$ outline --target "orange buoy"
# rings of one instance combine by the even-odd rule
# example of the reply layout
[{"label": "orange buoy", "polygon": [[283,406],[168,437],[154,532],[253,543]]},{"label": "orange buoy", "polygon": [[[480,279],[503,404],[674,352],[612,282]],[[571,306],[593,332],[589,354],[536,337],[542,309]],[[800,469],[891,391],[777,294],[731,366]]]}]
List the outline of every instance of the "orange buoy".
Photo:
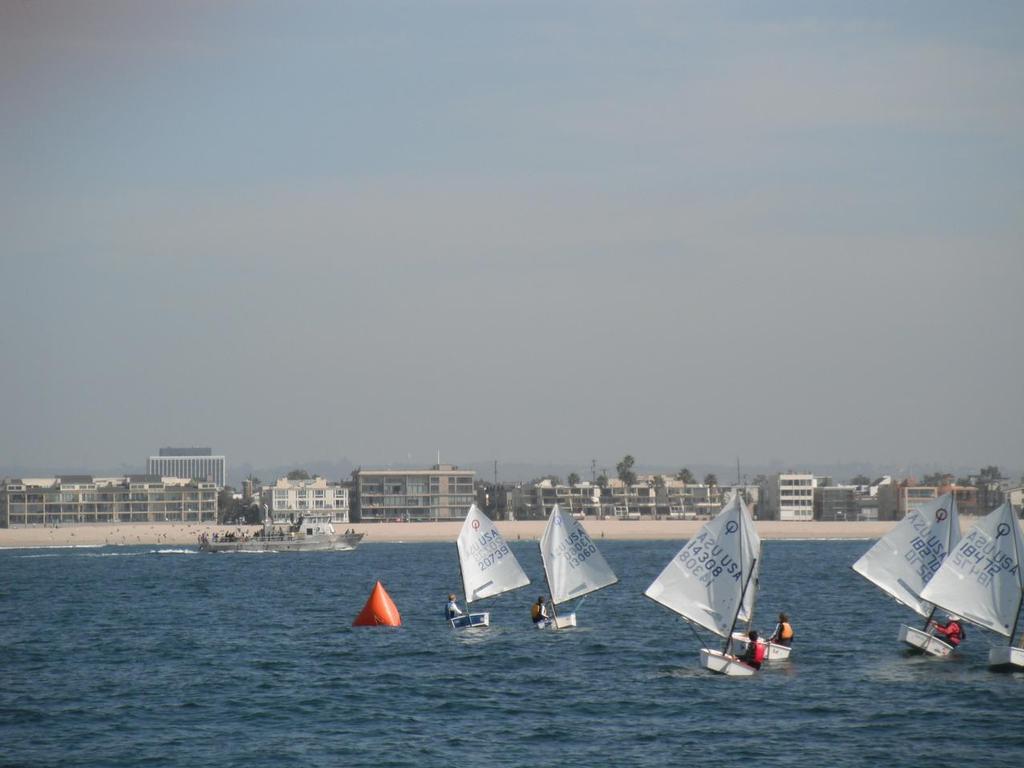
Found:
[{"label": "orange buoy", "polygon": [[379,580],[375,584],[371,594],[365,605],[353,622],[352,626],[401,626],[401,617],[399,611]]}]

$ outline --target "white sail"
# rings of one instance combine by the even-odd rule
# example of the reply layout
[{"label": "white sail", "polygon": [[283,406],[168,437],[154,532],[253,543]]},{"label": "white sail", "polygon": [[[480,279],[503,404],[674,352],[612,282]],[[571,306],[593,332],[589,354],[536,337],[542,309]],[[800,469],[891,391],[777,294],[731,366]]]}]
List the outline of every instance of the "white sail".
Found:
[{"label": "white sail", "polygon": [[473,504],[468,512],[457,541],[465,594],[467,603],[496,595],[528,585],[530,581],[520,566],[510,548],[489,518]]},{"label": "white sail", "polygon": [[565,512],[556,504],[553,508],[540,541],[541,555],[553,603],[557,604],[580,597],[618,582],[617,578],[579,521]]},{"label": "white sail", "polygon": [[1007,637],[1011,636],[1020,606],[1024,580],[1021,568],[1021,558],[1024,553],[1024,536],[1011,505],[1005,502],[971,528],[924,588],[921,597],[965,620]]},{"label": "white sail", "polygon": [[897,600],[926,618],[931,614],[933,606],[920,597],[922,590],[960,540],[960,527],[955,495],[947,493],[918,508],[912,510],[891,530],[852,565],[855,571]]},{"label": "white sail", "polygon": [[752,578],[752,568],[760,558],[760,541],[747,507],[737,495],[687,543],[646,590],[645,595],[674,611],[693,623],[703,627],[722,637],[727,637],[741,608],[740,601],[745,589],[752,592],[756,587]]}]

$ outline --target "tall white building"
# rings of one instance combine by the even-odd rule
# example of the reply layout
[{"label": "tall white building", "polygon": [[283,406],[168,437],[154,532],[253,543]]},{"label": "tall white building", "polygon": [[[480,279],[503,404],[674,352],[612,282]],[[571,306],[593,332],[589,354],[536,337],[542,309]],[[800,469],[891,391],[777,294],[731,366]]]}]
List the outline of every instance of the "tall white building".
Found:
[{"label": "tall white building", "polygon": [[262,492],[262,501],[267,507],[275,522],[297,521],[303,514],[313,511],[320,513],[330,513],[332,524],[348,524],[350,519],[349,508],[349,488],[337,483],[328,483],[324,478],[317,476],[307,480],[290,480],[286,478],[279,478],[273,486],[265,487]]},{"label": "tall white building", "polygon": [[171,477],[190,478],[199,481],[214,483],[219,489],[225,486],[226,464],[224,455],[214,456],[210,448],[177,448],[167,447],[159,449],[159,455],[147,457],[147,474]]},{"label": "tall white building", "polygon": [[817,483],[814,475],[803,473],[780,473],[769,478],[762,495],[764,503],[764,519],[771,519],[797,521],[813,521],[814,509],[814,490]]}]

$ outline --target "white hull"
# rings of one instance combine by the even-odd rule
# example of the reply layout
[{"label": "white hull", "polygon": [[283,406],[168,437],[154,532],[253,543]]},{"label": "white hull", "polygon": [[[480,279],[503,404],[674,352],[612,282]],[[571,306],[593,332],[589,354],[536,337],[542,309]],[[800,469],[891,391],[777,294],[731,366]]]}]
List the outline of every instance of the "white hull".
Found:
[{"label": "white hull", "polygon": [[[791,652],[791,647],[769,642],[761,641],[764,643],[766,650],[764,661],[775,661],[788,660]],[[738,651],[742,652],[745,648],[748,642],[746,634],[739,632],[735,632],[732,636],[734,644]]]},{"label": "white hull", "polygon": [[921,630],[906,625],[902,625],[899,632],[898,639],[917,651],[940,657],[948,656],[953,652],[954,647],[935,636]]},{"label": "white hull", "polygon": [[1024,670],[1024,648],[1009,646],[996,647],[991,648],[989,654],[989,666],[994,669],[1006,670],[1010,671],[1017,670]]},{"label": "white hull", "polygon": [[489,626],[489,612],[471,613],[458,616],[449,620],[450,627],[454,629],[464,629]]},{"label": "white hull", "polygon": [[732,676],[753,676],[757,670],[750,666],[740,661],[735,656],[727,656],[721,652],[710,649],[701,649],[700,657],[701,666],[712,672]]},{"label": "white hull", "polygon": [[563,629],[577,626],[577,621],[575,612],[570,613],[557,616],[554,620],[550,619],[545,621],[535,622],[535,626],[539,629]]}]

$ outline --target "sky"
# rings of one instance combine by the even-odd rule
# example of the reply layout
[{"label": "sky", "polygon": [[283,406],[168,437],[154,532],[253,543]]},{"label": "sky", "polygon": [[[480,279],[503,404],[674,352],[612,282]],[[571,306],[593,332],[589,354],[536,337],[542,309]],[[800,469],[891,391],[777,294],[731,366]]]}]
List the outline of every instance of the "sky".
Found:
[{"label": "sky", "polygon": [[513,461],[612,465],[627,452],[643,464],[863,461],[1024,468],[1024,5],[1013,2],[638,2],[52,2],[9,0],[0,4],[0,402],[0,464],[35,467],[136,465],[164,445],[207,445],[233,462],[261,465],[346,458],[358,464]]}]

